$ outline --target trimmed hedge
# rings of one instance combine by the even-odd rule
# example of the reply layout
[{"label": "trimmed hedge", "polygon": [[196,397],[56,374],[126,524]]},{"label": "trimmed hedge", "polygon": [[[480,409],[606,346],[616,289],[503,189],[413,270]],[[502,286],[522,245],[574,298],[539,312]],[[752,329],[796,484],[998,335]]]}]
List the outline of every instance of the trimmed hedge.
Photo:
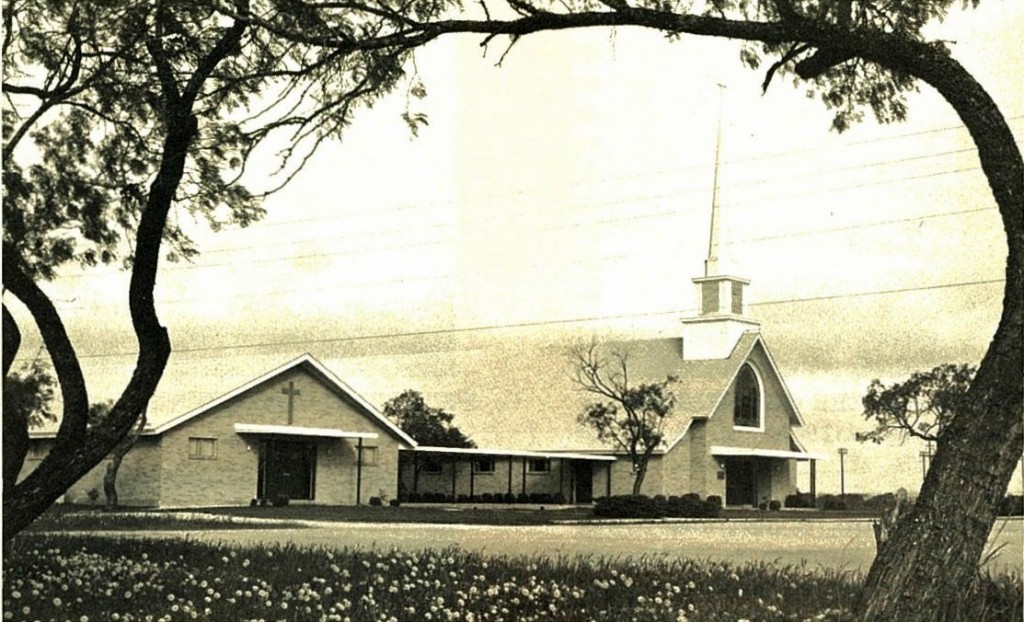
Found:
[{"label": "trimmed hedge", "polygon": [[669,517],[692,518],[713,518],[719,515],[721,508],[721,498],[702,501],[697,494],[691,493],[686,495],[665,497],[661,494],[653,498],[643,495],[616,495],[599,499],[594,507],[594,516],[606,518],[662,518]]}]

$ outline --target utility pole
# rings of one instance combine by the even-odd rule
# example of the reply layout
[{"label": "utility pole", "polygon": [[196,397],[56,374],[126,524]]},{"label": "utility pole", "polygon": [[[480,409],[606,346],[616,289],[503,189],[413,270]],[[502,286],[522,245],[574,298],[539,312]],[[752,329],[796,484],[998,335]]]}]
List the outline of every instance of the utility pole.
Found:
[{"label": "utility pole", "polygon": [[841,446],[838,451],[840,457],[841,479],[841,495],[845,495],[845,457],[849,451],[845,448]]},{"label": "utility pole", "polygon": [[920,452],[920,456],[922,460],[922,482],[926,477],[927,471],[930,464],[930,460],[933,455],[932,441],[928,440],[927,443],[927,447],[925,451]]}]

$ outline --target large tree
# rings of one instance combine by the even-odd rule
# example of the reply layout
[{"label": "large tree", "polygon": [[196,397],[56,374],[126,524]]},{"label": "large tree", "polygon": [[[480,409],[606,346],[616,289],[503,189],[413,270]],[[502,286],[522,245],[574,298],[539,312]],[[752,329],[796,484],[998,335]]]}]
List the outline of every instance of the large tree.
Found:
[{"label": "large tree", "polygon": [[[1024,162],[1003,115],[989,95],[941,41],[927,41],[922,28],[955,5],[976,5],[979,0],[708,0],[698,3],[657,0],[583,0],[540,4],[506,0],[517,16],[494,20],[485,1],[479,3],[480,19],[440,16],[449,6],[439,0],[412,3],[280,0],[266,3],[195,1],[140,3],[10,2],[4,8],[4,190],[3,286],[29,308],[53,361],[65,401],[58,441],[63,458],[48,462],[4,495],[5,538],[17,532],[124,437],[149,400],[166,364],[171,342],[155,311],[152,294],[163,240],[187,253],[190,247],[166,219],[173,204],[240,221],[253,217],[257,202],[222,172],[237,172],[257,141],[283,126],[314,145],[349,122],[351,109],[395,86],[408,50],[449,33],[480,33],[486,42],[501,34],[516,39],[536,32],[585,27],[640,26],[673,36],[697,35],[746,41],[742,57],[753,68],[770,57],[764,85],[781,72],[796,77],[835,111],[834,128],[842,130],[869,110],[882,121],[900,121],[907,113],[905,94],[924,82],[948,101],[970,132],[1004,226],[1008,244],[1003,312],[970,390],[971,406],[951,419],[914,507],[882,548],[869,573],[859,613],[865,620],[924,619],[956,613],[962,590],[971,585],[999,504],[1024,445],[1024,360]],[[106,424],[86,434],[87,395],[77,356],[58,313],[37,283],[50,266],[72,259],[89,262],[106,260],[116,240],[97,224],[122,215],[111,230],[128,229],[132,243],[129,305],[139,344],[135,371]],[[258,93],[279,104],[277,121],[243,124]],[[44,171],[17,164],[21,140],[34,129]],[[4,365],[7,372],[18,330],[4,311]],[[92,143],[99,126],[119,139]],[[27,224],[8,230],[9,208]],[[16,117],[10,97],[30,101]],[[84,184],[59,182],[65,172]],[[74,244],[58,232],[75,229]],[[303,101],[310,106],[294,113],[290,107]]]},{"label": "large tree", "polygon": [[670,375],[663,380],[655,382],[633,382],[630,377],[629,351],[614,347],[605,348],[594,340],[585,345],[579,344],[571,349],[572,378],[578,389],[600,399],[586,405],[578,417],[579,423],[595,432],[599,440],[611,445],[628,456],[631,462],[634,479],[631,494],[640,495],[651,457],[656,450],[663,447],[665,422],[672,414],[676,398],[671,389],[678,379]]},{"label": "large tree", "polygon": [[[22,332],[7,307],[8,294],[24,305],[40,333],[60,384],[62,407],[54,448],[30,475],[3,491],[4,539],[15,535],[121,443],[144,411],[161,378],[172,343],[154,304],[154,289],[161,257],[186,257],[197,252],[178,222],[192,216],[216,228],[228,223],[247,224],[261,215],[261,198],[275,186],[252,190],[244,184],[247,161],[263,144],[271,144],[281,163],[277,183],[286,182],[323,140],[341,133],[357,107],[368,105],[401,82],[406,54],[419,43],[389,39],[389,21],[371,11],[316,9],[297,1],[162,0],[147,2],[57,0],[43,3],[8,0],[3,7],[3,199],[4,376],[15,360]],[[63,264],[93,265],[120,261],[131,273],[127,302],[138,346],[134,372],[107,415],[95,425],[88,426],[89,398],[77,351],[60,314],[40,283],[55,276]],[[427,1],[403,8],[410,20],[434,19],[447,3]],[[326,37],[329,47],[301,41],[311,37]],[[5,456],[12,436],[4,435]]]},{"label": "large tree", "polygon": [[[486,19],[411,23],[397,15],[393,17],[394,37],[416,42],[456,31],[509,36],[512,41],[535,32],[600,26],[640,26],[674,36],[693,35],[727,38],[745,42],[740,58],[754,69],[767,57],[772,61],[765,71],[764,88],[780,73],[792,76],[834,111],[833,127],[841,131],[870,111],[882,122],[901,121],[907,114],[906,94],[923,83],[935,89],[950,105],[968,129],[1003,222],[1008,247],[1002,312],[992,339],[969,391],[969,406],[950,420],[915,504],[881,548],[867,576],[857,614],[865,620],[925,620],[958,615],[962,591],[975,584],[979,562],[1003,496],[1024,447],[1024,310],[1024,161],[1002,112],[982,86],[951,54],[945,42],[925,39],[924,27],[956,5],[976,6],[980,0],[923,0],[888,2],[869,0],[709,0],[699,3],[658,0],[586,0],[537,3],[507,0],[520,17],[508,20],[491,20],[485,1],[481,3]],[[361,3],[363,10],[393,12],[382,5]]]}]

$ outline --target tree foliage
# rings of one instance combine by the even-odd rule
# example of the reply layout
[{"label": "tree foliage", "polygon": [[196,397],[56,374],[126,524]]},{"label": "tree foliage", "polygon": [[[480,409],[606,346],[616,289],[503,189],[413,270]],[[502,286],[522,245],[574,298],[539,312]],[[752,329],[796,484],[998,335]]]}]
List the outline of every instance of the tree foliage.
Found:
[{"label": "tree foliage", "polygon": [[589,403],[578,417],[580,424],[596,432],[598,439],[624,452],[629,456],[634,472],[633,495],[640,494],[650,459],[656,449],[663,447],[665,421],[672,413],[676,400],[671,388],[679,379],[670,375],[663,381],[631,384],[627,351],[613,348],[606,352],[595,340],[588,344],[575,346],[570,355],[573,368],[573,380],[580,390],[599,397],[601,401]]},{"label": "tree foliage", "polygon": [[[144,412],[165,368],[172,344],[154,306],[153,292],[161,259],[190,258],[197,250],[187,234],[191,221],[218,228],[227,224],[245,225],[262,216],[261,199],[288,181],[323,140],[338,137],[358,108],[368,106],[404,80],[403,65],[415,43],[387,39],[390,22],[371,10],[351,10],[336,6],[315,7],[302,1],[165,0],[149,3],[57,1],[44,3],[10,0],[3,6],[3,275],[5,294],[23,303],[41,333],[59,381],[63,405],[55,448],[31,475],[17,485],[4,488],[4,536],[13,536],[119,444]],[[93,265],[118,262],[132,271],[127,301],[138,343],[135,371],[105,419],[89,426],[88,391],[75,348],[60,314],[38,283],[56,276],[64,264]],[[21,332],[4,302],[4,375],[15,359]],[[434,19],[447,3],[438,1],[401,7],[412,19]],[[262,170],[247,175],[248,164],[273,159],[270,177]]]},{"label": "tree foliage", "polygon": [[52,409],[57,386],[57,382],[47,365],[38,356],[21,371],[12,371],[5,376],[3,382],[3,431],[4,441],[3,464],[3,484],[5,489],[13,486],[16,482],[28,450],[29,440],[28,429],[40,427],[43,423],[56,421],[57,415]]},{"label": "tree foliage", "polygon": [[936,443],[954,416],[969,409],[968,392],[977,369],[967,364],[944,364],[926,372],[914,372],[907,381],[893,383],[887,386],[877,379],[871,382],[863,399],[864,417],[875,424],[874,429],[856,434],[857,441],[879,443],[896,434],[901,440],[912,437]]},{"label": "tree foliage", "polygon": [[473,448],[477,445],[456,426],[453,425],[454,415],[439,408],[429,406],[420,393],[414,390],[407,390],[384,403],[383,413],[418,443],[425,446],[464,448]]},{"label": "tree foliage", "polygon": [[[257,146],[282,139],[280,177],[286,181],[319,143],[340,133],[358,107],[370,104],[401,82],[410,51],[441,36],[477,32],[485,45],[502,35],[514,41],[537,31],[638,25],[672,37],[711,36],[745,42],[742,60],[752,67],[771,60],[763,83],[787,75],[835,112],[832,127],[841,131],[870,112],[883,123],[907,116],[906,94],[925,82],[950,104],[970,132],[1005,228],[1008,249],[1003,312],[991,344],[969,389],[969,408],[951,417],[916,504],[882,548],[867,577],[859,614],[864,620],[929,619],[936,612],[955,613],[958,592],[972,581],[1000,502],[1024,446],[1024,360],[1024,160],[1002,113],[981,85],[951,54],[945,42],[926,40],[923,26],[956,6],[976,6],[979,0],[706,0],[694,4],[685,0],[506,0],[512,19],[493,19],[486,0],[466,7],[446,0],[313,2],[296,0],[161,0],[147,3],[7,0],[3,7],[3,279],[5,290],[24,304],[42,334],[60,385],[63,407],[55,450],[29,478],[4,491],[4,538],[12,537],[109,452],[128,432],[146,406],[162,375],[172,345],[152,302],[160,256],[190,254],[194,249],[172,215],[192,215],[216,225],[256,219],[263,190],[253,191],[241,183]],[[130,265],[129,310],[138,340],[135,372],[102,424],[87,430],[88,395],[75,348],[55,307],[38,284],[67,262],[112,262],[119,258]],[[4,370],[7,375],[20,339],[4,304]]]}]

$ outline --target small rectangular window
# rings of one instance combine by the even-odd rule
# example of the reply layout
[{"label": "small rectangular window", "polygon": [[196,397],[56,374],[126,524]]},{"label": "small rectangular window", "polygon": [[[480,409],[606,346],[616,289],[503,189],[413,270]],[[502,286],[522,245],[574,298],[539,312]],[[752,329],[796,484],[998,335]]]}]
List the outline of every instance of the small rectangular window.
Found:
[{"label": "small rectangular window", "polygon": [[199,460],[215,460],[217,456],[217,439],[213,438],[189,437],[189,458]]},{"label": "small rectangular window", "polygon": [[549,473],[551,470],[551,464],[549,459],[530,459],[528,463],[528,472],[533,473]]},{"label": "small rectangular window", "polygon": [[482,458],[474,461],[474,471],[477,473],[495,473],[495,462],[493,458]]},{"label": "small rectangular window", "polygon": [[719,281],[701,282],[702,314],[713,314],[719,311]]},{"label": "small rectangular window", "polygon": [[361,464],[364,466],[377,466],[379,453],[377,447],[361,447]]},{"label": "small rectangular window", "polygon": [[433,459],[426,459],[422,461],[420,468],[420,472],[426,474],[441,474],[443,469],[440,461]]},{"label": "small rectangular window", "polygon": [[743,312],[743,284],[735,281],[732,284],[732,313],[741,315]]}]

